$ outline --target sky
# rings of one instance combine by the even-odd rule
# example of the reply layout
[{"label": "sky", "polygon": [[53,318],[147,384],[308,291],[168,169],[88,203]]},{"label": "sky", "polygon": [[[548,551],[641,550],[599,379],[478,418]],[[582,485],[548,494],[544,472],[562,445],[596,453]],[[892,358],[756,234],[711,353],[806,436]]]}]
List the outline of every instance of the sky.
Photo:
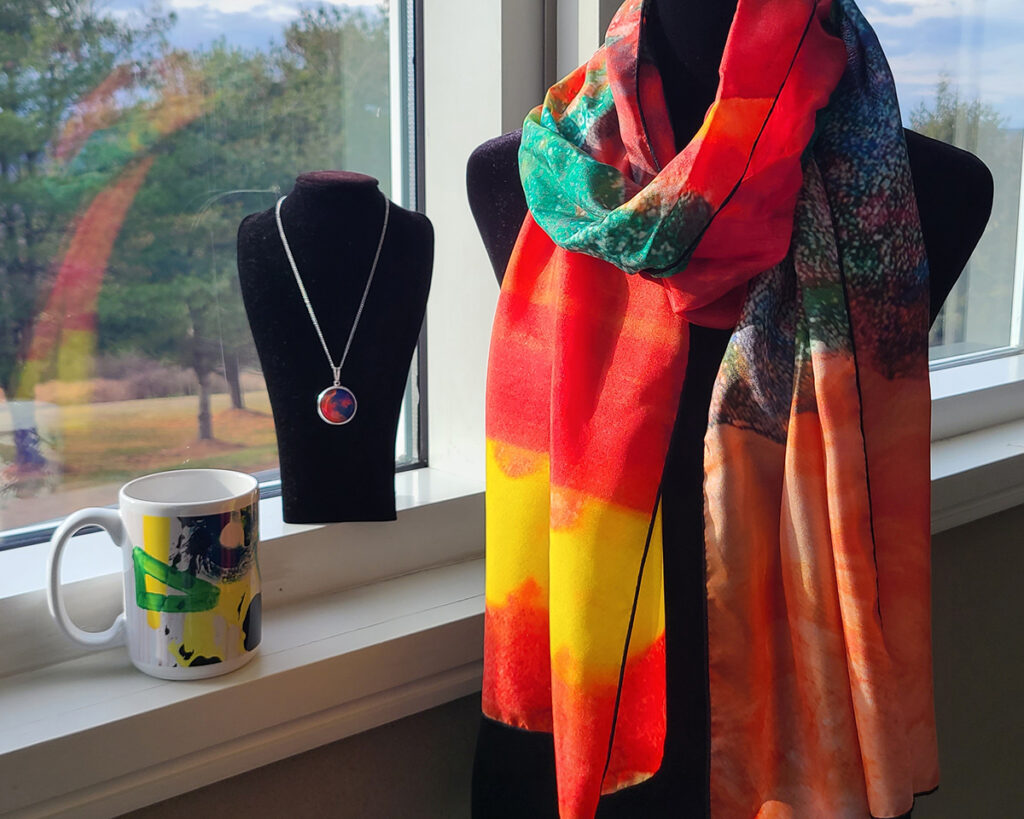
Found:
[{"label": "sky", "polygon": [[860,7],[878,35],[894,73],[904,117],[923,100],[927,102],[932,98],[940,72],[946,72],[957,85],[963,98],[978,98],[990,104],[1006,117],[1011,127],[1024,127],[1024,0],[861,0]]},{"label": "sky", "polygon": [[[911,111],[922,101],[932,100],[941,71],[949,74],[965,98],[979,97],[1003,114],[1011,127],[1024,127],[1024,0],[860,0],[860,7],[878,35],[892,67],[906,122]],[[264,49],[273,38],[279,41],[283,27],[297,15],[299,7],[319,4],[300,0],[163,0],[163,9],[178,13],[178,22],[170,37],[175,46],[197,48],[223,35],[234,45]],[[137,14],[139,9],[150,5],[149,0],[106,0],[107,7],[115,14]],[[321,0],[326,4],[340,6],[372,5],[372,0]]]},{"label": "sky", "polygon": [[[222,36],[231,44],[246,48],[265,49],[272,40],[281,41],[284,27],[297,17],[300,8],[316,7],[322,5],[343,7],[376,6],[372,0],[263,0],[163,0],[157,5],[165,13],[176,12],[178,23],[168,35],[174,46],[190,49],[201,47]],[[140,15],[154,6],[151,0],[105,0],[104,7],[117,16]]]}]

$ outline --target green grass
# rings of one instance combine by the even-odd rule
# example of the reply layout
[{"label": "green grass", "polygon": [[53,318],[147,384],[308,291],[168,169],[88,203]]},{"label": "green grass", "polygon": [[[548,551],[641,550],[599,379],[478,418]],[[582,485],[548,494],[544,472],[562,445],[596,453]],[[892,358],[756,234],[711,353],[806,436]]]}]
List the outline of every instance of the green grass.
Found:
[{"label": "green grass", "polygon": [[199,441],[197,419],[198,399],[193,396],[151,399],[60,407],[56,411],[59,440],[58,451],[63,470],[62,487],[67,488],[123,480],[144,473],[184,467],[216,466],[250,471],[271,468],[276,464],[276,440],[266,392],[253,392],[245,395],[246,410],[232,410],[227,395],[214,395],[211,404],[214,440]]}]

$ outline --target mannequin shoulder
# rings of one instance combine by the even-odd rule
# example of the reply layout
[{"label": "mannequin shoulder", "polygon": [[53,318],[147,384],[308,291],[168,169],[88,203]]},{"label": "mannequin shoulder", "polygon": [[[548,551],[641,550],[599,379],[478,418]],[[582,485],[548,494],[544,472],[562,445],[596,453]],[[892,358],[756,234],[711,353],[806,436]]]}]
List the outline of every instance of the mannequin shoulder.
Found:
[{"label": "mannequin shoulder", "polygon": [[274,219],[273,209],[265,211],[252,213],[245,216],[239,224],[238,233],[239,240],[254,238],[263,234],[272,224],[276,229],[276,223]]},{"label": "mannequin shoulder", "polygon": [[943,205],[954,202],[960,203],[956,209],[959,216],[973,222],[987,223],[991,211],[994,189],[993,177],[987,166],[972,153],[907,129],[906,140],[911,168],[918,200],[921,204],[932,203]]},{"label": "mannequin shoulder", "polygon": [[470,207],[476,221],[484,232],[483,224],[497,217],[502,220],[511,217],[520,224],[526,212],[526,204],[519,175],[518,154],[522,130],[517,130],[486,141],[474,150],[467,163],[467,189]]},{"label": "mannequin shoulder", "polygon": [[392,205],[391,216],[382,264],[391,268],[396,281],[404,280],[408,286],[418,282],[428,287],[432,272],[435,242],[435,233],[433,225],[429,218],[423,213]]},{"label": "mannequin shoulder", "polygon": [[392,205],[392,219],[397,231],[415,242],[426,243],[432,246],[434,241],[434,228],[432,222],[424,213]]},{"label": "mannequin shoulder", "polygon": [[271,248],[279,247],[280,241],[273,209],[246,215],[240,223],[237,232],[237,251],[240,271],[245,272],[256,267],[261,267]]},{"label": "mannequin shoulder", "polygon": [[977,157],[966,151],[912,131],[906,131],[906,140],[925,248],[930,270],[931,317],[933,322],[983,234],[992,211],[994,192],[994,180],[988,167]]},{"label": "mannequin shoulder", "polygon": [[474,150],[467,163],[467,190],[470,207],[496,276],[500,282],[527,212],[527,205],[519,175],[518,156],[521,132],[517,130],[487,141]]},{"label": "mannequin shoulder", "polygon": [[471,194],[474,188],[486,185],[498,184],[503,187],[519,183],[518,154],[522,131],[516,130],[488,140],[476,148],[470,156],[467,165],[467,184]]}]

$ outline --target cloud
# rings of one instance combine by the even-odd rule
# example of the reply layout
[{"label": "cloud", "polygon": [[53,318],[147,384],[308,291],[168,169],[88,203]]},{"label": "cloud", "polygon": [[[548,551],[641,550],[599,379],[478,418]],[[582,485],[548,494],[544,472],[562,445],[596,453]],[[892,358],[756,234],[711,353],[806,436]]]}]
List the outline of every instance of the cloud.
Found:
[{"label": "cloud", "polygon": [[1002,18],[1013,20],[1024,20],[1024,5],[1018,0],[863,0],[860,5],[865,16],[873,25],[914,26],[926,20],[949,19],[972,17]]},{"label": "cloud", "polygon": [[[215,11],[227,13],[252,13],[267,16],[286,15],[293,18],[298,12],[299,3],[286,0],[169,0],[170,7],[176,10],[196,10]],[[342,6],[354,6],[366,4],[364,0],[320,0],[327,5]]]},{"label": "cloud", "polygon": [[1024,2],[1012,0],[866,0],[862,5],[865,15],[874,27],[892,67],[905,116],[921,102],[929,104],[934,97],[936,85],[943,74],[948,75],[965,98],[976,98],[995,107],[1015,128],[1024,125],[1024,85],[1019,81],[1024,74]]},{"label": "cloud", "polygon": [[[164,0],[163,11],[177,13],[177,23],[168,33],[169,40],[175,47],[187,49],[201,49],[222,37],[232,46],[264,50],[275,40],[280,41],[285,27],[298,17],[300,9],[311,4],[306,0]],[[145,22],[147,4],[142,0],[108,0],[107,13],[138,24]],[[377,7],[372,0],[317,0],[327,5],[352,8],[362,7],[375,11]]]},{"label": "cloud", "polygon": [[264,20],[279,22],[287,22],[297,17],[298,11],[295,4],[282,0],[271,2],[259,0],[215,0],[170,0],[169,8],[180,13],[185,12],[180,16],[185,17],[197,14],[208,19],[213,19],[221,15],[242,15]]}]

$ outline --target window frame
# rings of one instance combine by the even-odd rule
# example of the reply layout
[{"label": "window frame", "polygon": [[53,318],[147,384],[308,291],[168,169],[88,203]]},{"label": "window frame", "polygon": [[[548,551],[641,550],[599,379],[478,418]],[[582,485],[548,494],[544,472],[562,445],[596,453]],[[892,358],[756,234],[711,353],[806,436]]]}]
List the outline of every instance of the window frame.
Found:
[{"label": "window frame", "polygon": [[[488,0],[479,7],[498,10],[501,22],[496,67],[502,73],[496,114],[501,124],[491,135],[519,127],[523,113],[540,99],[555,70],[574,65],[598,46],[601,26],[615,9],[618,0],[536,0],[531,4],[513,4],[506,0]],[[474,263],[482,270],[487,270],[475,227],[461,213],[455,225],[437,208],[427,207],[426,117],[424,103],[424,0],[392,0],[390,11],[390,88],[392,135],[392,199],[402,207],[427,212],[439,234],[455,233],[464,248],[457,259],[443,246],[435,259],[435,278],[440,265]],[[1024,402],[1013,400],[1024,393],[1024,365],[1013,366],[1012,362],[1024,362],[1024,184],[1022,180],[1018,221],[1011,345],[970,355],[940,359],[930,363],[933,385],[933,440],[940,440],[1024,417]],[[416,413],[402,433],[415,439],[417,458],[396,466],[397,473],[431,465],[428,420],[434,403],[439,465],[465,474],[483,461],[479,447],[468,441],[468,429],[482,429],[482,406],[469,416],[444,398],[433,401],[428,386],[428,369],[431,361],[438,370],[459,367],[451,345],[440,341],[432,326],[445,320],[436,316],[434,293],[427,310],[410,373]],[[0,552],[46,541],[61,522],[61,518],[0,531]],[[261,498],[272,498],[280,493],[280,480],[275,470],[260,474]],[[489,340],[477,325],[471,333],[461,333],[460,342],[485,351]],[[441,175],[464,171],[434,154],[430,166],[444,165]],[[985,362],[1005,358],[1011,366],[993,367]],[[528,41],[522,34],[535,30],[539,41]],[[524,42],[534,43],[533,54],[523,54]],[[430,348],[432,335],[441,348],[432,355]],[[459,383],[457,393],[465,394],[465,383]],[[486,274],[479,280],[491,287]],[[450,12],[439,9],[440,18]],[[466,458],[454,453],[468,451]]]},{"label": "window frame", "polygon": [[[964,366],[968,366],[995,359],[1016,357],[1024,355],[1024,150],[1022,148],[1020,188],[1018,195],[1018,219],[1012,277],[1013,275],[1010,327],[1008,342],[1006,345],[974,353],[940,358],[930,361],[929,368],[932,373]],[[994,384],[984,386],[978,386],[974,389],[986,389]]]},{"label": "window frame", "polygon": [[[545,29],[545,13],[554,0],[448,0],[423,15],[423,0],[416,0],[422,89],[420,206],[432,220],[437,236],[433,289],[425,332],[432,384],[422,403],[431,418],[430,466],[407,470],[396,478],[401,510],[396,524],[289,525],[280,520],[280,500],[269,496],[260,501],[264,524],[268,621],[301,608],[314,617],[338,616],[336,608],[320,608],[347,589],[372,587],[392,576],[432,578],[429,566],[459,566],[479,560],[484,547],[484,446],[483,389],[491,311],[497,297],[488,261],[468,207],[463,183],[468,153],[485,140],[518,127],[523,113],[541,97],[550,51],[522,34]],[[993,424],[991,413],[986,428],[967,433],[961,428],[933,445],[933,487],[943,498],[932,513],[945,529],[1024,501],[1024,422],[1005,419]],[[26,550],[0,552],[0,579],[16,558],[25,566],[25,589],[0,591],[0,703],[5,674],[37,667],[43,681],[64,675],[66,684],[89,659],[55,633],[41,595],[47,546],[40,542]],[[377,653],[378,664],[339,658],[328,674],[316,674],[318,696],[329,687],[341,708],[354,686],[373,696],[403,697],[405,689],[387,675],[420,659],[464,646],[469,635],[478,641],[479,611],[463,631],[392,637],[392,653]],[[112,780],[100,761],[88,766],[97,784],[77,792],[97,801],[120,798],[118,812],[159,800],[172,780],[178,791],[197,786],[193,781],[125,776]],[[216,769],[228,776],[346,735],[341,729],[325,728],[302,745],[292,737],[310,720],[324,727],[326,710],[282,724],[278,739],[261,740],[258,751]],[[118,566],[99,569],[83,551],[73,587],[77,601],[99,617],[109,615]],[[976,419],[978,407],[1000,408],[1002,401],[980,377],[965,391],[937,389],[933,380],[937,409],[945,402],[968,402],[964,415]],[[406,713],[469,692],[479,683],[478,670],[466,670],[467,655],[452,660],[463,675],[455,688],[435,687],[431,696],[407,700]],[[148,743],[142,732],[162,689],[157,685],[136,716],[119,715],[121,735],[138,745]],[[262,666],[255,662],[242,671],[198,688],[172,682],[173,692],[249,684]],[[278,683],[305,691],[311,675],[278,671],[270,664],[263,681],[278,673]],[[81,544],[121,559],[103,535],[80,537]],[[469,604],[463,587],[449,590],[451,602],[482,607],[482,583]],[[182,748],[181,764],[193,755],[213,752],[197,731],[192,749]],[[109,674],[137,674],[129,668],[110,671],[107,657],[96,657],[91,667]],[[404,714],[394,710],[358,723],[357,731]],[[252,686],[250,707],[277,706],[261,699],[269,687]],[[964,492],[980,485],[984,497],[965,507]],[[1024,389],[1024,379],[1002,382],[1001,390]],[[465,48],[448,48],[453,30],[459,32]],[[470,93],[456,95],[451,92],[455,81],[464,81]],[[214,707],[226,700],[210,696],[207,711],[221,720]],[[1008,495],[991,490],[1015,480]],[[559,0],[558,5],[580,2],[595,4],[600,0]],[[998,430],[1012,428],[1012,435],[1002,440]],[[1006,446],[1020,446],[1019,453],[1003,453]],[[10,656],[20,656],[19,665],[12,670]],[[17,764],[4,771],[18,777]]]},{"label": "window frame", "polygon": [[932,386],[932,441],[939,441],[971,433],[1024,418],[1024,151],[1022,151],[1022,167],[1018,205],[1017,241],[1014,255],[1010,337],[1006,346],[970,354],[937,359],[929,364]]},{"label": "window frame", "polygon": [[[422,211],[424,174],[423,139],[422,0],[391,0],[389,8],[389,91],[391,134],[391,200],[405,209]],[[413,413],[399,429],[398,434],[406,437],[406,450],[415,452],[415,457],[396,465],[396,474],[428,466],[426,320],[424,320],[410,367],[410,381]],[[63,516],[23,526],[0,530],[0,553],[48,541],[62,522]],[[282,494],[279,468],[253,473],[259,481],[260,499],[274,498]],[[98,533],[97,527],[85,527],[75,537]],[[116,508],[116,501],[107,508]]]},{"label": "window frame", "polygon": [[[614,10],[608,0],[537,0],[533,4],[491,0],[474,5],[475,13],[457,11],[467,0],[432,10],[433,37],[441,37],[446,26],[463,25],[488,35],[477,39],[490,45],[480,50],[491,70],[474,72],[473,83],[481,88],[478,108],[487,108],[476,127],[461,135],[449,114],[424,106],[428,92],[435,100],[446,96],[451,76],[464,76],[458,56],[435,50],[429,72],[425,66],[424,0],[394,0],[390,31],[399,45],[391,53],[392,139],[402,143],[392,154],[395,180],[393,196],[401,205],[426,212],[435,226],[437,241],[433,290],[413,367],[413,390],[420,392],[415,424],[419,432],[419,458],[396,468],[401,472],[432,466],[469,477],[483,476],[483,380],[492,309],[498,295],[487,273],[489,267],[460,184],[469,150],[487,139],[520,126],[522,114],[541,98],[554,66],[580,59],[596,46],[599,35],[594,21]],[[1015,271],[1015,330],[1020,345],[931,364],[933,403],[933,440],[940,441],[1024,417],[1024,187],[1022,183]],[[60,519],[5,531],[1,552],[49,540]],[[261,497],[269,500],[280,493],[280,479],[261,475]],[[450,322],[466,301],[482,308],[474,321]],[[438,389],[427,390],[427,367],[433,370]],[[465,366],[466,351],[476,351],[471,366]],[[433,436],[426,435],[428,418],[433,418]],[[462,142],[461,150],[451,150],[447,142]],[[459,271],[469,269],[471,278],[458,279]],[[496,29],[487,23],[495,17],[501,22]],[[428,144],[428,128],[434,136]]]},{"label": "window frame", "polygon": [[[392,66],[405,65],[406,71],[392,73],[392,134],[402,140],[402,150],[392,153],[402,167],[397,188],[399,204],[426,212],[433,222],[437,238],[433,290],[414,365],[414,390],[418,390],[419,458],[396,468],[400,472],[433,467],[474,479],[483,476],[483,383],[492,309],[498,295],[487,273],[489,265],[467,205],[461,183],[469,151],[488,138],[519,127],[523,112],[540,100],[554,64],[584,57],[597,43],[596,18],[613,10],[608,0],[537,0],[533,4],[494,0],[474,4],[461,0],[433,10],[425,25],[423,0],[395,0],[391,35],[405,27],[400,49],[392,49]],[[933,440],[939,441],[1024,418],[1024,216],[1024,188],[1022,184],[1014,291],[1021,296],[1015,307],[1015,328],[1022,346],[956,359],[939,360],[931,366],[933,389]],[[452,76],[466,79],[459,56],[435,50],[430,67],[425,62],[427,36],[440,38],[448,26],[465,25],[481,33],[479,50],[490,70],[475,71],[471,82],[480,88],[478,108],[486,108],[473,128],[461,128],[442,106],[425,106],[428,93],[435,100],[447,98]],[[0,552],[47,541],[60,519],[8,530]],[[474,319],[454,324],[450,319],[467,301],[481,308]],[[268,476],[261,483],[261,498],[271,499],[280,493],[280,479]],[[552,39],[563,48],[577,46],[576,55],[553,54]],[[439,384],[427,390],[428,365]],[[432,441],[426,434],[428,417],[432,419]],[[466,366],[467,351],[473,351],[472,366]],[[455,151],[449,143],[462,143]],[[500,25],[488,25],[496,17]]]}]

